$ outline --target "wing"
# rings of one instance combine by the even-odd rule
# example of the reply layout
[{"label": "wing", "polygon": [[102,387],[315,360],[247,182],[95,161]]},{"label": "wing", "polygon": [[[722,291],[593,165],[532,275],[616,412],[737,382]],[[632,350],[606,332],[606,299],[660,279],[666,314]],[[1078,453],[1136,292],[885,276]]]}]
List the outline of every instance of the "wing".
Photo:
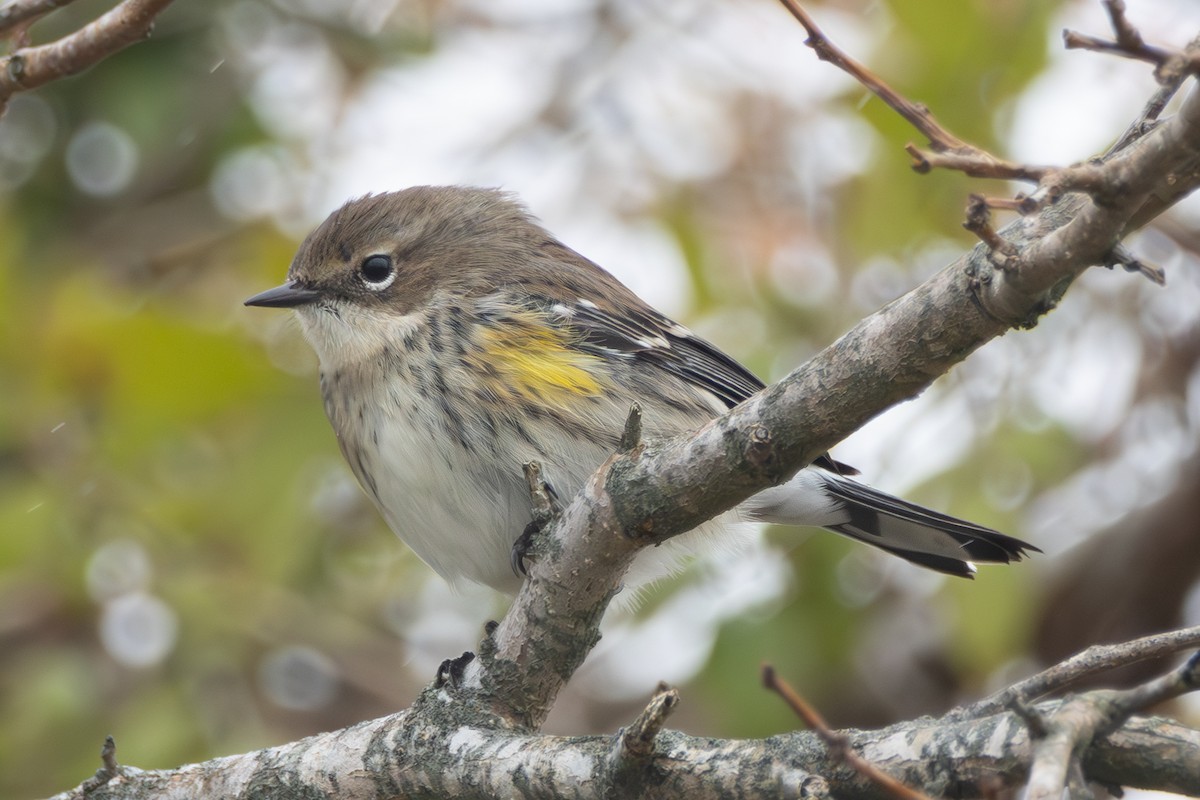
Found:
[{"label": "wing", "polygon": [[[615,308],[584,298],[570,304],[560,302],[549,304],[549,311],[579,334],[577,348],[606,357],[614,356],[640,360],[673,374],[682,380],[711,394],[728,408],[732,408],[763,389],[765,384],[745,367],[713,345],[650,307],[629,293],[637,303],[623,303]],[[859,471],[822,453],[812,464],[840,475],[856,475]]]}]

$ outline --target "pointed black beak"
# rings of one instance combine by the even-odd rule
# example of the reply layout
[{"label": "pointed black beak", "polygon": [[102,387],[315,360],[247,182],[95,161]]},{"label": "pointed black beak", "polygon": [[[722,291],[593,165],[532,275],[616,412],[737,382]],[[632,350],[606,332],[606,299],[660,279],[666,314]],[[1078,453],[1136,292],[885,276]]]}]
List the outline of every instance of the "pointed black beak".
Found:
[{"label": "pointed black beak", "polygon": [[318,291],[302,288],[294,282],[290,281],[280,286],[270,289],[255,295],[244,301],[244,305],[251,306],[285,308],[292,308],[313,303],[319,299],[321,295]]}]

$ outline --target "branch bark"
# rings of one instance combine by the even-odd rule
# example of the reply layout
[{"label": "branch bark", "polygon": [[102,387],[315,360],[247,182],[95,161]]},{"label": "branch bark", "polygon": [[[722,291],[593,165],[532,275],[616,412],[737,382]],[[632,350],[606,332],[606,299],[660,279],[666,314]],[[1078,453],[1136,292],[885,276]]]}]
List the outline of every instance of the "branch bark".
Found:
[{"label": "branch bark", "polygon": [[[0,59],[0,115],[2,115],[9,99],[18,92],[30,90],[55,80],[82,72],[124,48],[148,37],[158,14],[170,4],[171,0],[123,0],[125,1],[74,33],[48,44],[22,48]],[[7,16],[0,16],[0,31],[23,22],[30,22],[59,5],[65,5],[66,1],[57,3],[26,3],[3,9]]]},{"label": "branch bark", "polygon": [[[563,737],[454,725],[412,710],[285,745],[165,771],[140,771],[118,766],[115,776],[85,795],[81,788],[55,796],[54,800],[117,798],[169,800],[199,797],[294,797],[369,800],[398,797],[547,797],[603,800],[620,784],[629,789],[627,796],[776,798],[795,797],[877,800],[883,792],[872,779],[830,753],[819,733],[803,731],[757,740],[718,740],[663,730],[655,739],[653,755],[644,758],[633,788],[627,775],[615,775],[612,753],[622,736]],[[1019,782],[1027,772],[1033,746],[1025,720],[1007,711],[968,720],[923,718],[871,731],[843,731],[848,747],[897,780],[941,797],[980,796],[980,786]],[[1087,750],[1082,765],[1092,779],[1114,784],[1200,796],[1200,733],[1160,717],[1135,718]],[[1059,701],[1037,705],[1036,712],[1050,717],[1065,705]],[[454,700],[444,696],[434,702],[449,704]],[[1087,704],[1088,694],[1073,702]]]},{"label": "branch bark", "polygon": [[917,394],[983,344],[1012,328],[1030,327],[1057,302],[1073,280],[1089,266],[1105,263],[1121,235],[1143,219],[1148,204],[1162,211],[1164,197],[1178,198],[1200,186],[1200,94],[1192,91],[1177,114],[1097,168],[1113,187],[1096,198],[1072,193],[1008,225],[999,233],[1017,255],[1005,256],[980,245],[916,289],[872,315],[796,371],[690,436],[612,457],[564,511],[552,531],[557,546],[530,570],[529,578],[479,661],[467,669],[468,685],[487,689],[511,721],[536,728],[559,690],[597,639],[599,621],[625,569],[641,547],[664,541],[732,508],[758,491],[781,482],[877,414]]}]

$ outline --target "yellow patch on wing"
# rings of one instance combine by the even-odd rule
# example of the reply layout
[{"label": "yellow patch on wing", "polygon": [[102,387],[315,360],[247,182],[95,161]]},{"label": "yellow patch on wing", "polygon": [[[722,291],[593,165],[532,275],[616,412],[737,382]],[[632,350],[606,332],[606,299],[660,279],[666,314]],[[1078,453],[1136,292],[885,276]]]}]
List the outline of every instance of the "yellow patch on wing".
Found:
[{"label": "yellow patch on wing", "polygon": [[598,378],[590,369],[599,366],[601,359],[570,347],[567,334],[547,327],[532,318],[528,320],[511,318],[496,326],[480,330],[481,357],[487,362],[487,372],[502,385],[496,389],[516,394],[528,400],[545,403],[554,403],[575,397],[598,395],[603,391]]}]

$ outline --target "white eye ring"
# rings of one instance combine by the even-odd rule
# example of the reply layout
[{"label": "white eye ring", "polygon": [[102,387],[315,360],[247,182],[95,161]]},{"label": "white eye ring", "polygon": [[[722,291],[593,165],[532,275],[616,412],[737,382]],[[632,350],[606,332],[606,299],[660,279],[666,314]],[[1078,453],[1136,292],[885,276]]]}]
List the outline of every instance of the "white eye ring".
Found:
[{"label": "white eye ring", "polygon": [[390,256],[383,254],[376,254],[366,257],[360,264],[359,273],[366,287],[374,291],[381,291],[389,287],[394,281],[396,277],[396,270]]}]

